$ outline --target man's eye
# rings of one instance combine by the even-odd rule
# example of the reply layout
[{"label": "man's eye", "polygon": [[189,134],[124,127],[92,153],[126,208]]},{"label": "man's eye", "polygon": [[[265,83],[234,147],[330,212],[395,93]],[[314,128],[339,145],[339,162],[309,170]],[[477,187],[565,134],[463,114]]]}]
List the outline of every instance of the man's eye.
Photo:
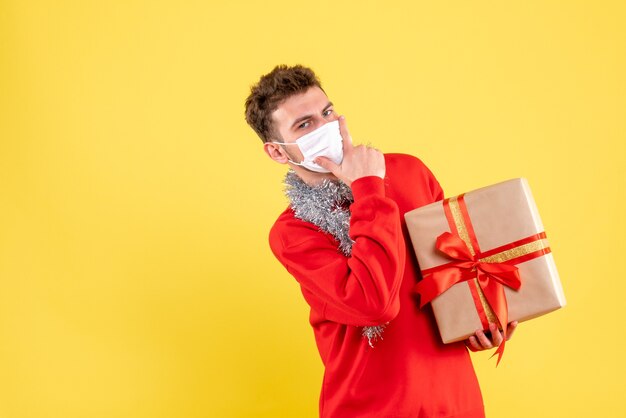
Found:
[{"label": "man's eye", "polygon": [[327,109],[327,110],[323,112],[323,116],[325,117],[329,116],[333,113],[333,109]]},{"label": "man's eye", "polygon": [[304,122],[297,127],[300,129],[305,128],[309,126],[310,122],[306,121],[308,122]]}]

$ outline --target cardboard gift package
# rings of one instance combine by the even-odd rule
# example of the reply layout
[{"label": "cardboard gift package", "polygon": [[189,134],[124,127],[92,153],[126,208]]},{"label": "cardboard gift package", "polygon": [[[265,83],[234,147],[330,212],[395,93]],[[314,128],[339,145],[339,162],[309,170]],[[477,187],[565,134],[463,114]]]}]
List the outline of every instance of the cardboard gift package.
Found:
[{"label": "cardboard gift package", "polygon": [[406,213],[405,217],[412,243],[423,277],[416,285],[416,291],[420,294],[422,306],[430,301],[444,344],[466,339],[478,329],[488,329],[488,322],[495,322],[503,331],[510,321],[525,321],[561,308],[566,302],[556,267],[537,208],[526,178],[516,178],[429,204]]}]

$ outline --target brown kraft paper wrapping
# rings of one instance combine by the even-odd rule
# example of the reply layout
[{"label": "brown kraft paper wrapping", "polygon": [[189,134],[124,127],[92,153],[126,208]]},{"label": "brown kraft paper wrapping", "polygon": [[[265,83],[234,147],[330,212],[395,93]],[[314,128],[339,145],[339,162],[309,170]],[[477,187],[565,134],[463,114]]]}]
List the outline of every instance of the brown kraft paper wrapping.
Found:
[{"label": "brown kraft paper wrapping", "polygon": [[[450,208],[458,207],[458,198],[462,197],[481,253],[544,232],[543,225],[526,179],[517,178],[479,189],[448,199]],[[536,258],[516,263],[522,283],[518,292],[504,285],[504,291],[508,308],[508,321],[525,321],[545,314],[565,306],[565,299],[552,253],[549,252]],[[495,322],[495,318],[475,279],[473,286],[469,281],[459,282],[432,300],[431,304],[444,344],[466,339],[478,329],[485,329],[471,287],[477,290],[481,305],[489,322]],[[444,210],[444,201],[439,201],[406,213],[405,217],[414,250],[422,272],[452,262],[450,258],[435,247],[438,236],[445,232],[456,232],[450,226]],[[503,261],[520,255],[524,248],[514,248],[498,255],[480,259],[487,262]],[[464,232],[463,219],[457,210],[453,219],[461,237],[471,249],[470,239]],[[546,238],[526,246],[542,245],[549,250]]]}]

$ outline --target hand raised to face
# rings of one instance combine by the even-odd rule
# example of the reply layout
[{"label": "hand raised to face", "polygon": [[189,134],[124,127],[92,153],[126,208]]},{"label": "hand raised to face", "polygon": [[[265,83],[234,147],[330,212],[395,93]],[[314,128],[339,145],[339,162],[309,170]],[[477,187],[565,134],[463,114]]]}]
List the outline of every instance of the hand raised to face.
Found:
[{"label": "hand raised to face", "polygon": [[354,146],[346,124],[345,116],[339,117],[340,131],[343,141],[343,160],[341,164],[337,164],[325,157],[316,157],[315,163],[330,171],[334,175],[345,183],[350,186],[352,182],[362,177],[373,176],[384,178],[386,170],[384,156],[381,152],[374,148],[362,145]]}]

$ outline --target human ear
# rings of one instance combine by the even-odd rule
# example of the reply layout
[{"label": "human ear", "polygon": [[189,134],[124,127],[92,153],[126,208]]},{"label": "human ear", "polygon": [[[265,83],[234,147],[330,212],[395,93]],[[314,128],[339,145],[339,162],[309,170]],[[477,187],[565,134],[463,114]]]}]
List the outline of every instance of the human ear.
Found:
[{"label": "human ear", "polygon": [[281,164],[286,164],[290,160],[285,151],[279,144],[269,142],[265,142],[263,146],[265,153],[273,160]]}]

